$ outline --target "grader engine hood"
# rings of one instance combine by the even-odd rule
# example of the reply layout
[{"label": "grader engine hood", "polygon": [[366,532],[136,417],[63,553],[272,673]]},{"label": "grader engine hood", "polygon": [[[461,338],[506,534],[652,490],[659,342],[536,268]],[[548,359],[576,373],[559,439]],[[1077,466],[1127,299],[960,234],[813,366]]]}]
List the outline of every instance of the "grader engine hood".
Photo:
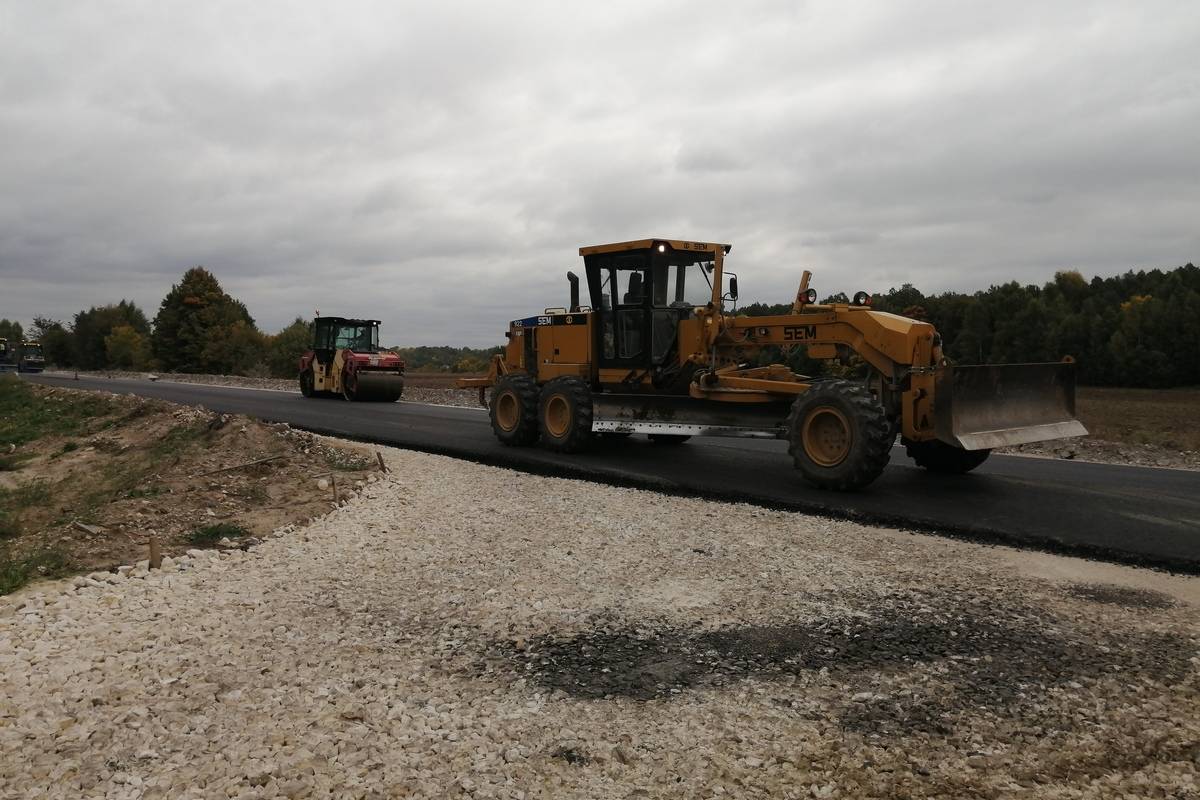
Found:
[{"label": "grader engine hood", "polygon": [[967,450],[978,450],[1086,435],[1088,430],[1075,418],[1075,365],[1069,361],[1056,363],[955,366],[947,367],[938,374],[935,391],[937,439]]}]

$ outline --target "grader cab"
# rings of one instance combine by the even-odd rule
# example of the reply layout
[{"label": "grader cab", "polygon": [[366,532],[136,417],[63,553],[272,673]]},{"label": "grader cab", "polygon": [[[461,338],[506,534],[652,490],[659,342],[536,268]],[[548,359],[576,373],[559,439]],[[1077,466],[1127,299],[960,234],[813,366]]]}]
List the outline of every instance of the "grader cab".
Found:
[{"label": "grader cab", "polygon": [[[460,380],[459,386],[491,390],[489,408],[494,434],[507,445],[542,445],[563,452],[581,451],[595,436],[643,433],[659,444],[676,444],[698,434],[786,439],[795,467],[815,486],[837,490],[860,489],[882,473],[898,434],[917,463],[933,471],[963,473],[980,465],[993,447],[1082,435],[1087,432],[1074,416],[1074,372],[1071,360],[1048,364],[952,366],[943,355],[940,337],[931,324],[870,309],[870,297],[859,291],[852,303],[821,305],[805,273],[790,314],[761,317],[726,314],[725,302],[737,299],[737,276],[724,269],[731,245],[662,239],[643,240],[581,248],[591,305],[581,305],[578,278],[569,272],[570,305],[510,323],[506,350],[492,359],[487,377]],[[798,374],[782,364],[757,365],[767,347],[805,348],[812,359],[861,359],[866,374],[858,379],[821,379]]]},{"label": "grader cab", "polygon": [[343,396],[346,400],[396,402],[403,394],[405,362],[394,353],[380,348],[378,336],[380,321],[319,316],[313,321],[313,347],[301,357],[299,367],[299,384],[304,397],[327,395]]}]

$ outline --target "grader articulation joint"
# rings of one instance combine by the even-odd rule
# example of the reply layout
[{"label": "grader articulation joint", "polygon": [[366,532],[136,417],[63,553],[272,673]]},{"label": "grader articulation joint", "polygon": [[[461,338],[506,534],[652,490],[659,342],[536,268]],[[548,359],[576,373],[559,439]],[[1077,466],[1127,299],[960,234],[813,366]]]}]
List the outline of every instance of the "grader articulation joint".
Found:
[{"label": "grader articulation joint", "polygon": [[[790,314],[758,317],[734,316],[725,312],[725,301],[737,299],[737,277],[724,269],[731,245],[664,239],[649,239],[581,248],[592,306],[580,305],[578,277],[569,272],[570,305],[510,323],[506,350],[492,359],[487,377],[460,380],[459,386],[491,390],[489,409],[494,434],[505,444],[520,446],[538,442],[561,452],[583,450],[594,437],[645,433],[658,444],[679,444],[695,434],[786,439],[795,467],[815,486],[841,490],[861,488],[881,475],[898,434],[917,464],[937,472],[964,473],[980,465],[994,447],[1086,434],[1074,415],[1074,363],[954,366],[943,356],[940,337],[931,324],[870,309],[870,297],[860,291],[851,303],[819,304],[805,271]],[[811,378],[780,364],[755,365],[767,347],[804,348],[813,359],[862,359],[867,375],[857,380]]]}]

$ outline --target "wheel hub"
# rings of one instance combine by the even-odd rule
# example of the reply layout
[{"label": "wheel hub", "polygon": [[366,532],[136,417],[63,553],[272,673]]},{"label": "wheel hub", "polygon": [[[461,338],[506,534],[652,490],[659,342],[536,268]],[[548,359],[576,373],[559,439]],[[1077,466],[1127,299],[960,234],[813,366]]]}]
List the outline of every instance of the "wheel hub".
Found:
[{"label": "wheel hub", "polygon": [[545,411],[545,421],[546,427],[550,434],[556,437],[562,437],[569,431],[571,420],[571,412],[567,401],[561,395],[554,395],[547,400]]},{"label": "wheel hub", "polygon": [[511,431],[516,428],[519,417],[519,406],[516,396],[511,392],[505,392],[498,397],[496,403],[496,417],[497,423],[504,431]]},{"label": "wheel hub", "polygon": [[812,410],[805,419],[802,429],[802,438],[805,452],[814,463],[824,467],[835,467],[847,458],[853,442],[853,431],[846,416],[836,408],[824,406]]}]

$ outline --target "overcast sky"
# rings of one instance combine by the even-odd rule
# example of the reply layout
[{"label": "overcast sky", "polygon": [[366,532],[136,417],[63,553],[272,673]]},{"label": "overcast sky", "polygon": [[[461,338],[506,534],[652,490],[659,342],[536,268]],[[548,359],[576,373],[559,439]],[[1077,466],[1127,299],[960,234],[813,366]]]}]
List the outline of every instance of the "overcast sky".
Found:
[{"label": "overcast sky", "polygon": [[381,318],[385,343],[490,345],[500,341],[507,321],[567,301],[566,270],[579,264],[579,245],[657,236],[731,242],[743,300],[790,301],[802,268],[812,269],[821,293],[913,283],[925,290],[974,290],[1007,280],[1042,283],[1063,267],[1101,275],[1200,260],[1200,6],[1195,2],[693,2],[507,3],[108,2],[0,1],[0,318],[69,317],[80,308],[129,298],[153,315],[167,290],[190,265],[207,266],[269,333],[311,312]]}]

